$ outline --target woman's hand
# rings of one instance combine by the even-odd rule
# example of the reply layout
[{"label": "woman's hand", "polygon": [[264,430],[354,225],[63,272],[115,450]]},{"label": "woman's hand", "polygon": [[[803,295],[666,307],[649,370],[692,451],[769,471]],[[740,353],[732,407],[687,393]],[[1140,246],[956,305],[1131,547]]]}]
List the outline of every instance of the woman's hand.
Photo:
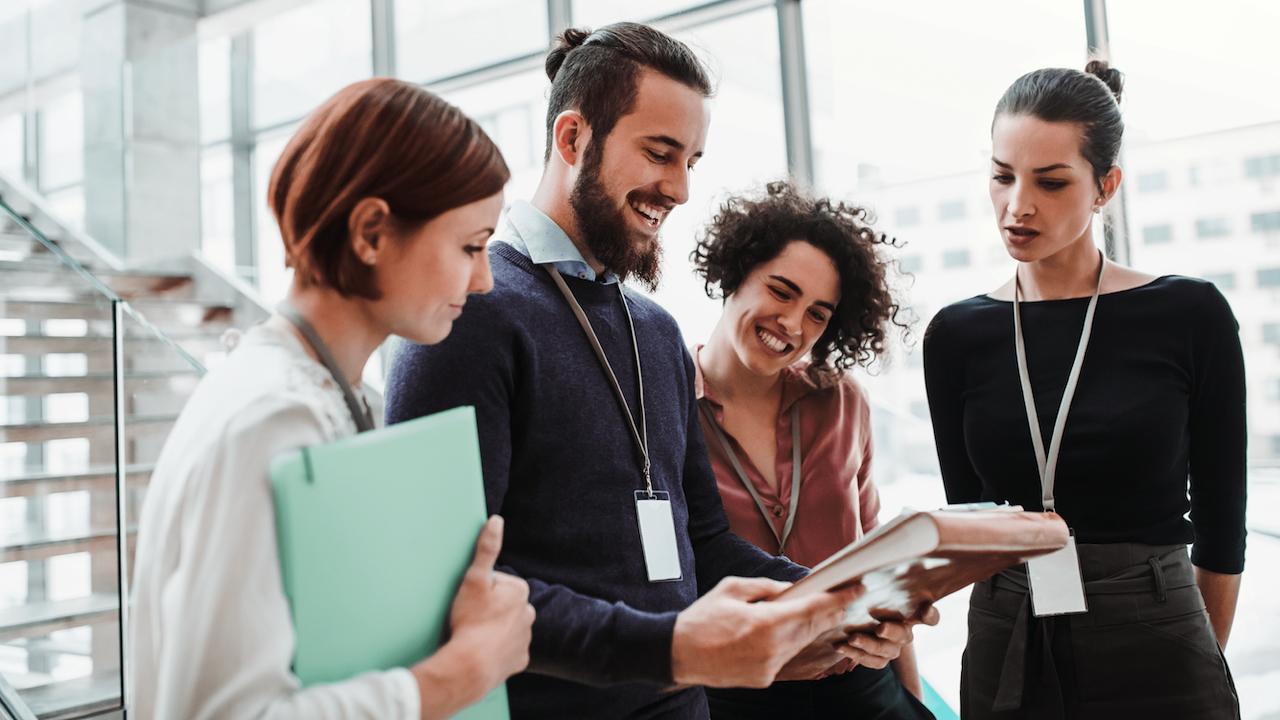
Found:
[{"label": "woman's hand", "polygon": [[422,702],[422,719],[448,718],[464,707],[477,701],[512,675],[523,670],[528,665],[531,627],[536,612],[528,602],[528,585],[524,580],[493,569],[502,545],[503,519],[495,515],[485,524],[477,541],[475,556],[464,577],[451,609],[451,638],[436,653],[415,665],[412,671],[418,681]]}]

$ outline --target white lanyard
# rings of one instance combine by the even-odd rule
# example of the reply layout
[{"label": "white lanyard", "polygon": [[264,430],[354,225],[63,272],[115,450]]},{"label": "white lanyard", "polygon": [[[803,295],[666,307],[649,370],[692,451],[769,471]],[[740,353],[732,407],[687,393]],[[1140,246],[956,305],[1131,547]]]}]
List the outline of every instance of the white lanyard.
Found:
[{"label": "white lanyard", "polygon": [[343,391],[345,401],[356,425],[358,433],[372,430],[376,427],[370,410],[358,401],[353,389],[329,349],[312,325],[287,301],[281,301],[276,309],[284,317],[296,326]]},{"label": "white lanyard", "polygon": [[1046,512],[1054,510],[1054,497],[1053,493],[1056,467],[1066,420],[1076,387],[1090,335],[1103,277],[1107,266],[1107,261],[1100,251],[1101,264],[1098,274],[1097,284],[1086,313],[1083,329],[1074,361],[1060,405],[1047,457],[1045,450],[1030,381],[1020,314],[1020,283],[1015,270],[1015,281],[1014,314],[1016,351],[1023,394],[1034,448],[1038,464],[1042,487],[1043,508]]},{"label": "white lanyard", "polygon": [[610,381],[616,397],[621,406],[636,445],[643,459],[643,471],[647,495],[650,499],[655,497],[650,476],[650,462],[647,450],[647,434],[644,404],[644,393],[637,339],[635,335],[633,322],[623,290],[621,281],[617,283],[620,296],[626,315],[635,353],[636,369],[639,391],[640,426],[637,428],[624,394],[599,341],[580,305],[557,269],[549,263],[539,264],[552,278],[570,305],[585,333],[602,367]]},{"label": "white lanyard", "polygon": [[770,514],[758,492],[744,470],[727,437],[717,422],[707,400],[703,397],[699,404],[702,411],[723,447],[739,477],[753,499],[778,543],[778,556],[784,555],[785,544],[791,532],[796,513],[800,491],[800,474],[801,466],[799,402],[794,402],[792,406],[793,471],[790,492],[790,510],[781,535],[775,530]]}]

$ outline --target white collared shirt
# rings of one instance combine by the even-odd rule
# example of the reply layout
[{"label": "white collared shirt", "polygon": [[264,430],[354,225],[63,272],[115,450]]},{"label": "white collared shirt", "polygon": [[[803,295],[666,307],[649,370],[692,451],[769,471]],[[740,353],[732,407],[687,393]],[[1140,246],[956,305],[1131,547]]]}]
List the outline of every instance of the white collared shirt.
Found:
[{"label": "white collared shirt", "polygon": [[[591,281],[597,281],[597,275],[565,232],[550,218],[528,202],[517,199],[507,211],[508,225],[498,232],[493,239],[505,242],[537,264],[550,263],[562,274]],[[606,270],[598,279],[603,284],[617,283],[617,277],[612,271]]]}]

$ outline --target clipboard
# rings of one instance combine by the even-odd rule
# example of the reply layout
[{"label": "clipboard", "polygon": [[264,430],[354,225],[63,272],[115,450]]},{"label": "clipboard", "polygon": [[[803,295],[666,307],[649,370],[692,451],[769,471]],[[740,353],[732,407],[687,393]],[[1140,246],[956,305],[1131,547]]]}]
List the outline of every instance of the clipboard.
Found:
[{"label": "clipboard", "polygon": [[[409,667],[436,651],[453,597],[473,555],[475,542],[487,517],[474,408],[460,407],[404,423],[281,455],[273,460],[271,470],[283,586],[290,605],[296,637],[293,671],[304,686],[346,680],[366,671]],[[510,720],[504,684],[453,717],[468,720]]]}]

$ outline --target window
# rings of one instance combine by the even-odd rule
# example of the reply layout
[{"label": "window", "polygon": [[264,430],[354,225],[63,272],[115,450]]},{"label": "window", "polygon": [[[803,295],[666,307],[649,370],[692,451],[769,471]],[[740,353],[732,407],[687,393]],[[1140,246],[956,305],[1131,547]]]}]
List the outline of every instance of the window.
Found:
[{"label": "window", "polygon": [[[424,2],[420,0],[396,0],[394,10],[397,60],[396,73],[403,79],[415,82],[428,82],[529,54],[546,51],[548,34],[547,4],[542,0],[469,0],[465,2]],[[575,17],[575,26],[587,24]]]},{"label": "window", "polygon": [[912,226],[919,223],[919,212],[917,207],[912,206],[898,209],[895,214],[895,222],[897,226],[902,227]]},{"label": "window", "polygon": [[915,273],[921,271],[923,264],[921,255],[910,255],[899,258],[898,263],[901,271],[907,273]]},{"label": "window", "polygon": [[1188,179],[1190,186],[1199,186],[1201,182],[1201,169],[1197,166],[1192,166],[1189,170]]},{"label": "window", "polygon": [[1280,175],[1280,154],[1274,155],[1251,158],[1246,160],[1246,177],[1264,177]]},{"label": "window", "polygon": [[1167,181],[1165,172],[1164,171],[1139,175],[1137,179],[1139,192],[1144,192],[1161,191],[1167,189]]},{"label": "window", "polygon": [[1259,287],[1280,287],[1280,268],[1267,268],[1257,270],[1257,283]]},{"label": "window", "polygon": [[1266,396],[1268,400],[1275,401],[1280,401],[1280,378],[1271,378],[1267,380],[1266,389]]},{"label": "window", "polygon": [[921,401],[914,401],[910,403],[910,413],[914,416],[923,420],[928,420],[930,416],[927,402]]},{"label": "window", "polygon": [[1216,285],[1221,290],[1228,290],[1235,289],[1236,284],[1235,277],[1235,273],[1231,272],[1223,273],[1205,274],[1204,279]]},{"label": "window", "polygon": [[1262,327],[1263,342],[1269,344],[1280,344],[1280,323],[1265,323]]},{"label": "window", "polygon": [[1280,456],[1280,435],[1271,436],[1271,448],[1273,456]]},{"label": "window", "polygon": [[1280,211],[1265,213],[1256,213],[1251,216],[1251,227],[1254,232],[1267,232],[1280,231]]},{"label": "window", "polygon": [[1158,226],[1149,226],[1143,228],[1143,239],[1144,243],[1149,244],[1166,243],[1172,241],[1172,227],[1169,225],[1162,225]]},{"label": "window", "polygon": [[943,202],[939,204],[938,214],[940,220],[949,220],[963,218],[965,215],[965,204],[963,200],[957,200],[955,201]]},{"label": "window", "polygon": [[1202,238],[1218,237],[1225,236],[1230,234],[1230,225],[1227,218],[1211,218],[1196,220],[1196,227],[1197,237]]},{"label": "window", "polygon": [[970,252],[966,249],[964,250],[958,250],[948,251],[943,254],[943,264],[944,268],[950,268],[967,267],[970,263]]}]

